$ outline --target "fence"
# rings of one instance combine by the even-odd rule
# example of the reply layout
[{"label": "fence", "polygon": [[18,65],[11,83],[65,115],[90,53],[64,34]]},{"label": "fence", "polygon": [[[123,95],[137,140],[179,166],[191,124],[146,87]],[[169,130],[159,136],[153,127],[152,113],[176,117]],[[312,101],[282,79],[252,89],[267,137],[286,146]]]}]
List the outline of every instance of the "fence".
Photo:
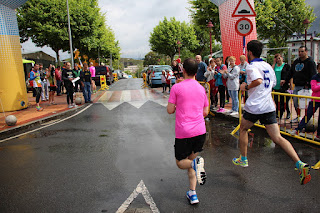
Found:
[{"label": "fence", "polygon": [[[287,93],[272,92],[272,95],[276,103],[276,106],[278,118],[278,123],[280,130],[281,134],[285,135],[305,141],[313,144],[320,145],[320,137],[318,140],[315,135],[317,123],[316,125],[315,121],[316,117],[315,113],[320,105],[316,101],[320,101],[320,97],[317,97],[291,94]],[[245,97],[243,92],[239,92],[239,125],[230,133],[233,135],[239,130],[242,117],[242,102],[245,103],[245,100],[241,97]],[[303,126],[302,117],[302,113],[300,113],[304,111],[304,115],[305,127],[305,131],[295,131],[297,125],[301,122],[301,126]],[[294,103],[293,98],[297,98],[298,103],[297,114],[297,123],[295,123],[293,118],[295,113]],[[286,104],[290,106],[290,118],[282,117],[286,108]],[[253,125],[258,127],[265,128],[265,126],[260,124],[259,120],[258,122]],[[312,118],[312,124],[308,123]],[[316,133],[320,135],[320,131]],[[317,116],[317,120],[320,118]],[[306,128],[308,124],[309,128]],[[308,105],[310,101],[310,106]],[[309,112],[307,111],[309,107]]]}]

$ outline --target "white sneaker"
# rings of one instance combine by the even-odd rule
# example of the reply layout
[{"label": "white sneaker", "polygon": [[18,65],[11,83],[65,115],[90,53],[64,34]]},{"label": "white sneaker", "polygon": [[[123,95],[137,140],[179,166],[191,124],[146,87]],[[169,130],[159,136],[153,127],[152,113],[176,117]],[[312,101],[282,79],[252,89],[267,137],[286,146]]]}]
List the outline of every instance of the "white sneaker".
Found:
[{"label": "white sneaker", "polygon": [[73,108],[74,106],[73,105],[69,105],[68,108]]},{"label": "white sneaker", "polygon": [[233,110],[226,110],[225,113],[229,113],[232,114],[233,112]]},{"label": "white sneaker", "polygon": [[229,115],[233,116],[237,116],[239,113],[235,111],[236,112],[233,112]]}]

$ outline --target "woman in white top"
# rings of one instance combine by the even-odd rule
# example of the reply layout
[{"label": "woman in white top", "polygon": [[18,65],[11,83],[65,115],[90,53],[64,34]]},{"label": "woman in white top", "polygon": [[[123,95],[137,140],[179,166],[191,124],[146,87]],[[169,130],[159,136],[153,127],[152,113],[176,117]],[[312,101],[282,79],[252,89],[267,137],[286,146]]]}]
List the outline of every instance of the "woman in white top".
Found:
[{"label": "woman in white top", "polygon": [[230,66],[229,66],[227,71],[224,75],[225,78],[227,78],[227,84],[228,92],[232,100],[232,106],[231,115],[237,115],[239,110],[238,89],[239,91],[239,79],[240,69],[239,67],[235,65],[236,59],[234,56],[230,56],[229,59]]}]

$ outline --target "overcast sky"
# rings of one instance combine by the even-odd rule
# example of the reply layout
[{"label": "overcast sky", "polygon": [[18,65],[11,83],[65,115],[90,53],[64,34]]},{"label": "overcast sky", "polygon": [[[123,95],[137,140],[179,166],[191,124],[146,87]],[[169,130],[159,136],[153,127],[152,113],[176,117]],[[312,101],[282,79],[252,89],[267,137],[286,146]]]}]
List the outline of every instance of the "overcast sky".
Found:
[{"label": "overcast sky", "polygon": [[[174,16],[177,20],[189,22],[190,20],[188,8],[191,7],[187,0],[112,0],[99,0],[99,5],[102,11],[106,13],[107,24],[112,28],[118,41],[119,41],[121,49],[121,57],[125,57],[142,58],[150,51],[149,40],[150,33],[157,24],[165,17],[169,18]],[[23,52],[32,52],[40,50],[41,48],[36,48],[30,40],[22,45],[23,48]],[[306,0],[307,3],[316,8],[315,11],[319,17],[320,3],[320,0]],[[46,47],[42,49],[42,50],[55,57],[55,53],[50,48]],[[69,58],[69,54],[65,53],[60,54],[61,59]],[[319,27],[319,18],[316,21],[318,29]]]}]

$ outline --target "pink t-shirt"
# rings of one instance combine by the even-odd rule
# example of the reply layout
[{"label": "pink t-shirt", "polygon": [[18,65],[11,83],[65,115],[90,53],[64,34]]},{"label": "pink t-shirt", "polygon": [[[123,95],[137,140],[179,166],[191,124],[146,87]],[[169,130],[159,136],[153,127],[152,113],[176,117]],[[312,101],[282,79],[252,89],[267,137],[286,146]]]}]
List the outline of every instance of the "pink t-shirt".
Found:
[{"label": "pink t-shirt", "polygon": [[95,75],[96,71],[94,66],[92,66],[89,68],[90,74],[91,72],[91,77],[95,77]]},{"label": "pink t-shirt", "polygon": [[199,84],[196,80],[188,79],[174,85],[171,90],[170,95],[168,102],[176,105],[176,119],[175,128],[176,138],[180,139],[185,138],[189,138],[201,135],[206,133],[206,129],[203,114],[203,108],[209,105],[208,101],[204,87]]}]

